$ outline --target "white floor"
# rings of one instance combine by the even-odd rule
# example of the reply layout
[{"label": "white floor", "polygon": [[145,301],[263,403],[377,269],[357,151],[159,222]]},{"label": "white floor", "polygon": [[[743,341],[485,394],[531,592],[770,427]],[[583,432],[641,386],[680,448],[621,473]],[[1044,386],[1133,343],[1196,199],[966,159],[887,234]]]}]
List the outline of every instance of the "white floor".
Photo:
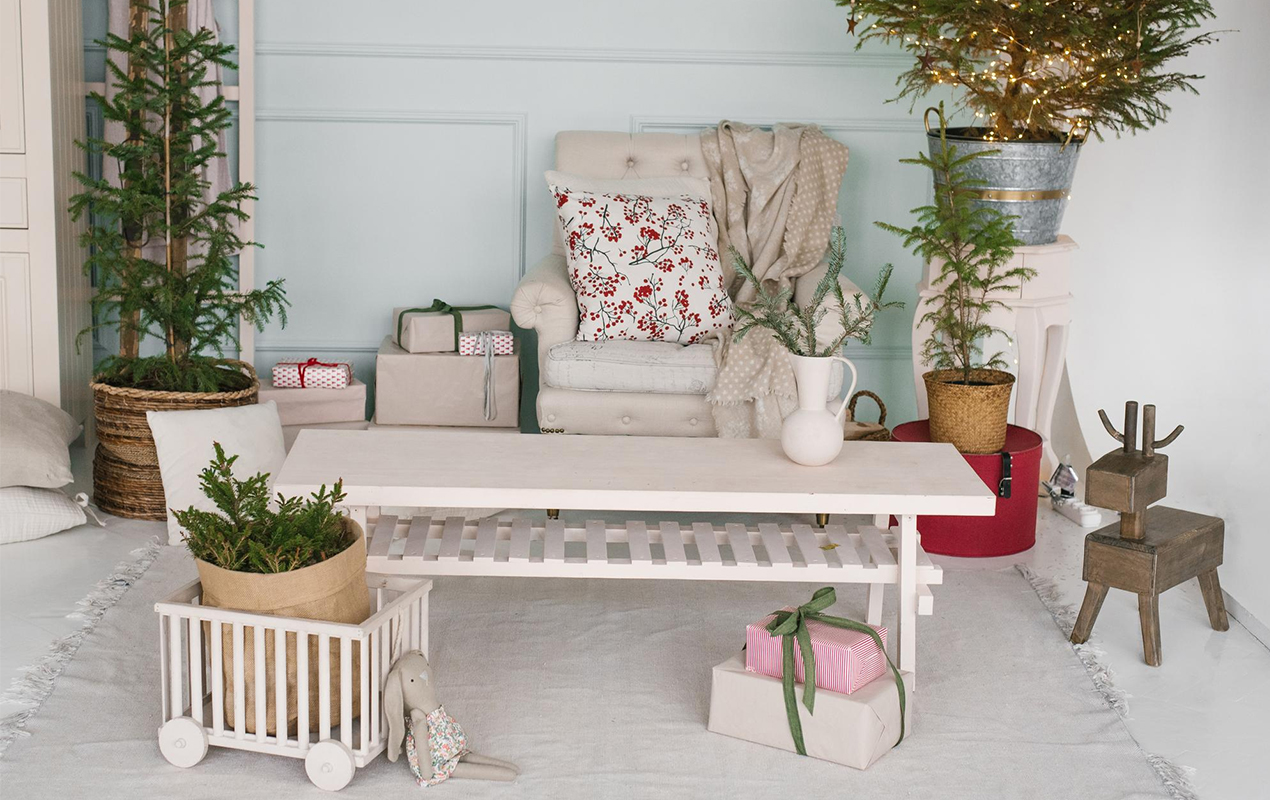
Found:
[{"label": "white floor", "polygon": [[[1147,751],[1194,769],[1192,780],[1201,799],[1238,800],[1266,797],[1270,774],[1266,720],[1270,718],[1270,651],[1233,618],[1230,631],[1218,634],[1210,629],[1197,585],[1194,581],[1166,593],[1161,599],[1163,666],[1154,669],[1143,664],[1135,597],[1113,590],[1106,600],[1089,644],[1103,652],[1103,661],[1113,669],[1115,685],[1128,694],[1130,732]],[[74,631],[80,622],[69,618],[78,601],[117,564],[163,529],[161,525],[115,522],[106,528],[86,527],[34,542],[2,547],[0,556],[0,688],[46,651],[49,641]],[[1027,553],[1000,559],[935,558],[949,570],[999,569],[1017,563],[1028,563],[1037,574],[1056,580],[1066,603],[1078,605],[1085,589],[1080,577],[1083,530],[1041,504],[1037,546]],[[15,704],[0,704],[0,715],[17,710]],[[83,451],[76,453],[77,466],[86,467]]]}]

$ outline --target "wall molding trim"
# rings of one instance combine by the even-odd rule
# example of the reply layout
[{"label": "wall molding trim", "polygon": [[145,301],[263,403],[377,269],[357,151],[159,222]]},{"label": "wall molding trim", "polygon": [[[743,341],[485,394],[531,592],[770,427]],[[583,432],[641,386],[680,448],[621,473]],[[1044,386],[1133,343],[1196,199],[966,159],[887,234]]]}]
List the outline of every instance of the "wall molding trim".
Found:
[{"label": "wall molding trim", "polygon": [[515,253],[513,259],[514,279],[517,283],[525,273],[526,215],[527,114],[512,112],[472,112],[450,111],[368,110],[363,111],[318,109],[257,108],[255,118],[259,122],[321,122],[383,124],[466,125],[509,127],[512,137],[512,150],[511,189],[515,207]]},{"label": "wall molding trim", "polygon": [[587,48],[532,46],[511,47],[478,45],[400,44],[322,42],[278,42],[257,42],[255,52],[260,55],[290,57],[396,58],[401,59],[627,63],[860,68],[895,69],[908,67],[913,62],[911,56],[895,53],[866,53],[827,51],[816,52],[725,50],[691,50],[628,48]]},{"label": "wall molding trim", "polygon": [[[918,133],[924,132],[920,118],[910,117],[900,118],[816,119],[794,120],[817,124],[823,130],[840,130],[856,132],[885,132]],[[720,117],[701,115],[671,116],[631,115],[630,120],[630,133],[661,132],[694,132],[702,128],[718,125]],[[741,121],[758,126],[769,126],[782,122],[790,122],[789,118],[747,117]]]},{"label": "wall molding trim", "polygon": [[[371,343],[358,343],[339,340],[305,339],[290,340],[281,337],[256,340],[256,350],[260,352],[296,352],[310,355],[326,353],[377,353],[382,343],[382,339]],[[909,361],[913,355],[911,349],[903,346],[863,346],[853,343],[846,348],[846,356],[856,362],[874,362]]]}]

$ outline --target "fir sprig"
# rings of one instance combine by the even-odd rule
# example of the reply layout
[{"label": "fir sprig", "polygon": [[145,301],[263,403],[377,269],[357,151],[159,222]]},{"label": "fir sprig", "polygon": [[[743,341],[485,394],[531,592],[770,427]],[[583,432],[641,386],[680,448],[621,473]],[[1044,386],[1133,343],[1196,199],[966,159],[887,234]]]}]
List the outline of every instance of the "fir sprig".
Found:
[{"label": "fir sprig", "polygon": [[904,245],[929,263],[940,263],[940,272],[933,284],[941,292],[925,301],[931,308],[921,319],[933,325],[933,332],[923,345],[922,359],[939,369],[962,370],[964,382],[971,383],[971,369],[1006,367],[1004,353],[983,354],[982,342],[999,330],[985,322],[991,309],[1006,306],[999,298],[1017,290],[1023,282],[1035,276],[1035,270],[1021,266],[1008,266],[1016,248],[1024,244],[1014,235],[1013,218],[975,201],[981,182],[969,177],[967,164],[977,158],[993,155],[1000,151],[977,151],[962,155],[948,142],[943,103],[939,104],[940,146],[932,157],[920,152],[917,158],[901,159],[901,163],[918,165],[930,170],[934,177],[934,204],[912,209],[919,223],[907,228],[876,221],[876,225],[903,238]]},{"label": "fir sprig", "polygon": [[205,495],[213,501],[219,513],[193,508],[172,511],[184,530],[184,541],[194,557],[228,570],[258,573],[280,573],[302,568],[325,561],[347,548],[352,540],[336,507],[345,497],[340,480],[329,490],[324,485],[308,499],[277,497],[276,509],[269,508],[268,475],[262,472],[239,481],[231,469],[239,456],[226,454],[219,443],[214,443],[214,459],[200,474],[200,485]]},{"label": "fir sprig", "polygon": [[1216,41],[1216,33],[1195,30],[1214,15],[1210,0],[921,0],[834,0],[840,6],[852,6],[852,21],[864,21],[857,49],[871,39],[898,43],[916,59],[914,65],[898,77],[899,96],[918,99],[937,87],[952,86],[961,91],[960,105],[975,113],[987,136],[998,139],[1063,140],[1075,130],[1079,135],[1144,130],[1165,120],[1171,108],[1162,97],[1175,89],[1196,94],[1195,82],[1204,76],[1168,69],[1169,63],[1198,47]]},{"label": "fir sprig", "polygon": [[[801,306],[793,302],[793,288],[787,285],[774,293],[768,290],[735,248],[729,249],[736,271],[755,287],[757,296],[753,303],[735,306],[734,312],[740,324],[735,333],[735,339],[740,340],[754,328],[768,329],[791,353],[803,356],[834,356],[849,339],[869,345],[874,319],[879,311],[890,308],[903,308],[903,302],[882,300],[893,269],[889,263],[880,272],[871,299],[858,291],[848,302],[839,280],[846,256],[846,236],[842,227],[834,227],[830,238],[826,272],[817,285],[809,302]],[[841,332],[831,343],[823,347],[818,344],[817,329],[832,308],[837,308]]]},{"label": "fir sprig", "polygon": [[[201,176],[209,163],[226,155],[215,146],[220,133],[232,125],[232,115],[220,94],[204,104],[197,91],[218,84],[207,76],[213,67],[233,68],[233,46],[217,43],[211,30],[188,31],[184,24],[185,0],[159,0],[154,5],[140,4],[144,19],[124,37],[111,34],[98,43],[124,56],[125,66],[105,61],[116,91],[110,100],[95,92],[105,120],[123,125],[124,141],[113,143],[93,136],[79,146],[119,164],[119,184],[75,173],[85,190],[71,198],[70,213],[76,218],[91,212],[91,225],[82,240],[88,252],[84,271],[96,274],[96,292],[92,300],[94,325],[80,333],[81,338],[96,327],[118,327],[121,352],[101,365],[102,379],[118,384],[176,391],[212,391],[231,388],[238,379],[209,356],[238,346],[240,320],[259,329],[276,315],[285,326],[287,302],[281,280],[269,281],[264,288],[240,292],[234,256],[247,247],[259,246],[239,237],[236,226],[249,218],[242,205],[255,198],[255,186],[240,182],[208,200],[209,182]],[[163,341],[167,366],[140,358],[140,341],[149,336]],[[162,260],[144,258],[143,247],[163,243]]]}]

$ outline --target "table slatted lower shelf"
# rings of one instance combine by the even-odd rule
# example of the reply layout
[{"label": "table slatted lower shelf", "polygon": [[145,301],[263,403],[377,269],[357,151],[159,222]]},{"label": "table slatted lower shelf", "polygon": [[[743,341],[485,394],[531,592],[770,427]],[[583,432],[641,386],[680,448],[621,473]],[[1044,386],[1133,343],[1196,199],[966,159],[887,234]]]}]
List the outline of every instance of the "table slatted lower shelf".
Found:
[{"label": "table slatted lower shelf", "polygon": [[[755,529],[737,523],[728,525],[630,522],[616,524],[588,519],[583,526],[570,526],[557,519],[538,523],[520,517],[512,520],[415,517],[381,516],[373,523],[368,548],[368,571],[385,574],[662,579],[898,584],[897,533],[866,525],[850,531],[838,523],[820,527],[760,523]],[[917,558],[918,614],[930,614],[933,602],[927,585],[942,583],[942,571],[918,545]]]}]

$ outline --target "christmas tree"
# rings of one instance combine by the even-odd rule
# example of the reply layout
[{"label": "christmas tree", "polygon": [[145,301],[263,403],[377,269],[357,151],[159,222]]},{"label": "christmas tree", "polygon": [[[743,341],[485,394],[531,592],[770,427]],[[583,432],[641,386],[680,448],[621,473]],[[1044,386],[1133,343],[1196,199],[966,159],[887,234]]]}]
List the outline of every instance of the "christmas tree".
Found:
[{"label": "christmas tree", "polygon": [[978,134],[989,139],[1060,140],[1092,134],[1143,130],[1165,119],[1170,109],[1161,97],[1176,88],[1196,94],[1194,82],[1203,76],[1166,70],[1167,63],[1214,39],[1214,33],[1194,33],[1214,13],[1208,0],[912,0],[834,0],[840,6],[850,6],[849,32],[863,22],[857,47],[872,39],[899,44],[916,58],[914,66],[899,76],[900,96],[917,99],[936,87],[952,85],[961,91],[961,105],[974,113]]},{"label": "christmas tree", "polygon": [[[209,102],[202,102],[197,90],[216,83],[207,77],[213,67],[233,68],[233,47],[219,43],[211,30],[188,31],[184,0],[133,1],[129,38],[110,34],[101,44],[124,55],[126,67],[107,59],[108,75],[117,90],[111,100],[94,93],[107,121],[121,122],[125,134],[121,142],[92,138],[81,146],[119,164],[118,184],[76,173],[85,190],[72,199],[71,211],[76,217],[91,210],[93,223],[82,240],[89,252],[85,270],[96,270],[96,292],[92,301],[96,326],[118,326],[121,351],[99,365],[98,380],[114,385],[165,391],[230,391],[244,388],[249,379],[219,362],[227,346],[238,347],[238,320],[260,327],[276,313],[285,321],[286,298],[280,279],[261,289],[239,293],[234,255],[251,244],[238,237],[237,223],[246,219],[243,202],[254,198],[254,186],[240,183],[210,198],[204,167],[224,155],[216,146],[218,134],[231,126],[231,113],[219,93]],[[163,355],[142,357],[139,346],[147,335],[163,341]],[[152,252],[161,244],[162,257],[145,257]]]},{"label": "christmas tree", "polygon": [[981,184],[967,176],[967,163],[999,151],[973,151],[961,156],[948,141],[943,104],[938,109],[940,145],[931,156],[921,152],[917,157],[900,161],[930,169],[934,179],[934,203],[914,209],[919,224],[906,228],[877,221],[879,227],[897,235],[927,263],[939,263],[940,274],[933,283],[941,292],[925,301],[931,308],[921,320],[933,324],[932,334],[924,344],[921,360],[939,369],[956,369],[962,373],[962,383],[970,385],[973,369],[1002,369],[1007,365],[1002,353],[986,354],[981,349],[986,338],[1001,331],[986,322],[990,310],[1007,305],[997,298],[1007,296],[1036,273],[1030,268],[1008,265],[1016,248],[1023,244],[1013,233],[1013,219],[992,208],[973,202]]}]

